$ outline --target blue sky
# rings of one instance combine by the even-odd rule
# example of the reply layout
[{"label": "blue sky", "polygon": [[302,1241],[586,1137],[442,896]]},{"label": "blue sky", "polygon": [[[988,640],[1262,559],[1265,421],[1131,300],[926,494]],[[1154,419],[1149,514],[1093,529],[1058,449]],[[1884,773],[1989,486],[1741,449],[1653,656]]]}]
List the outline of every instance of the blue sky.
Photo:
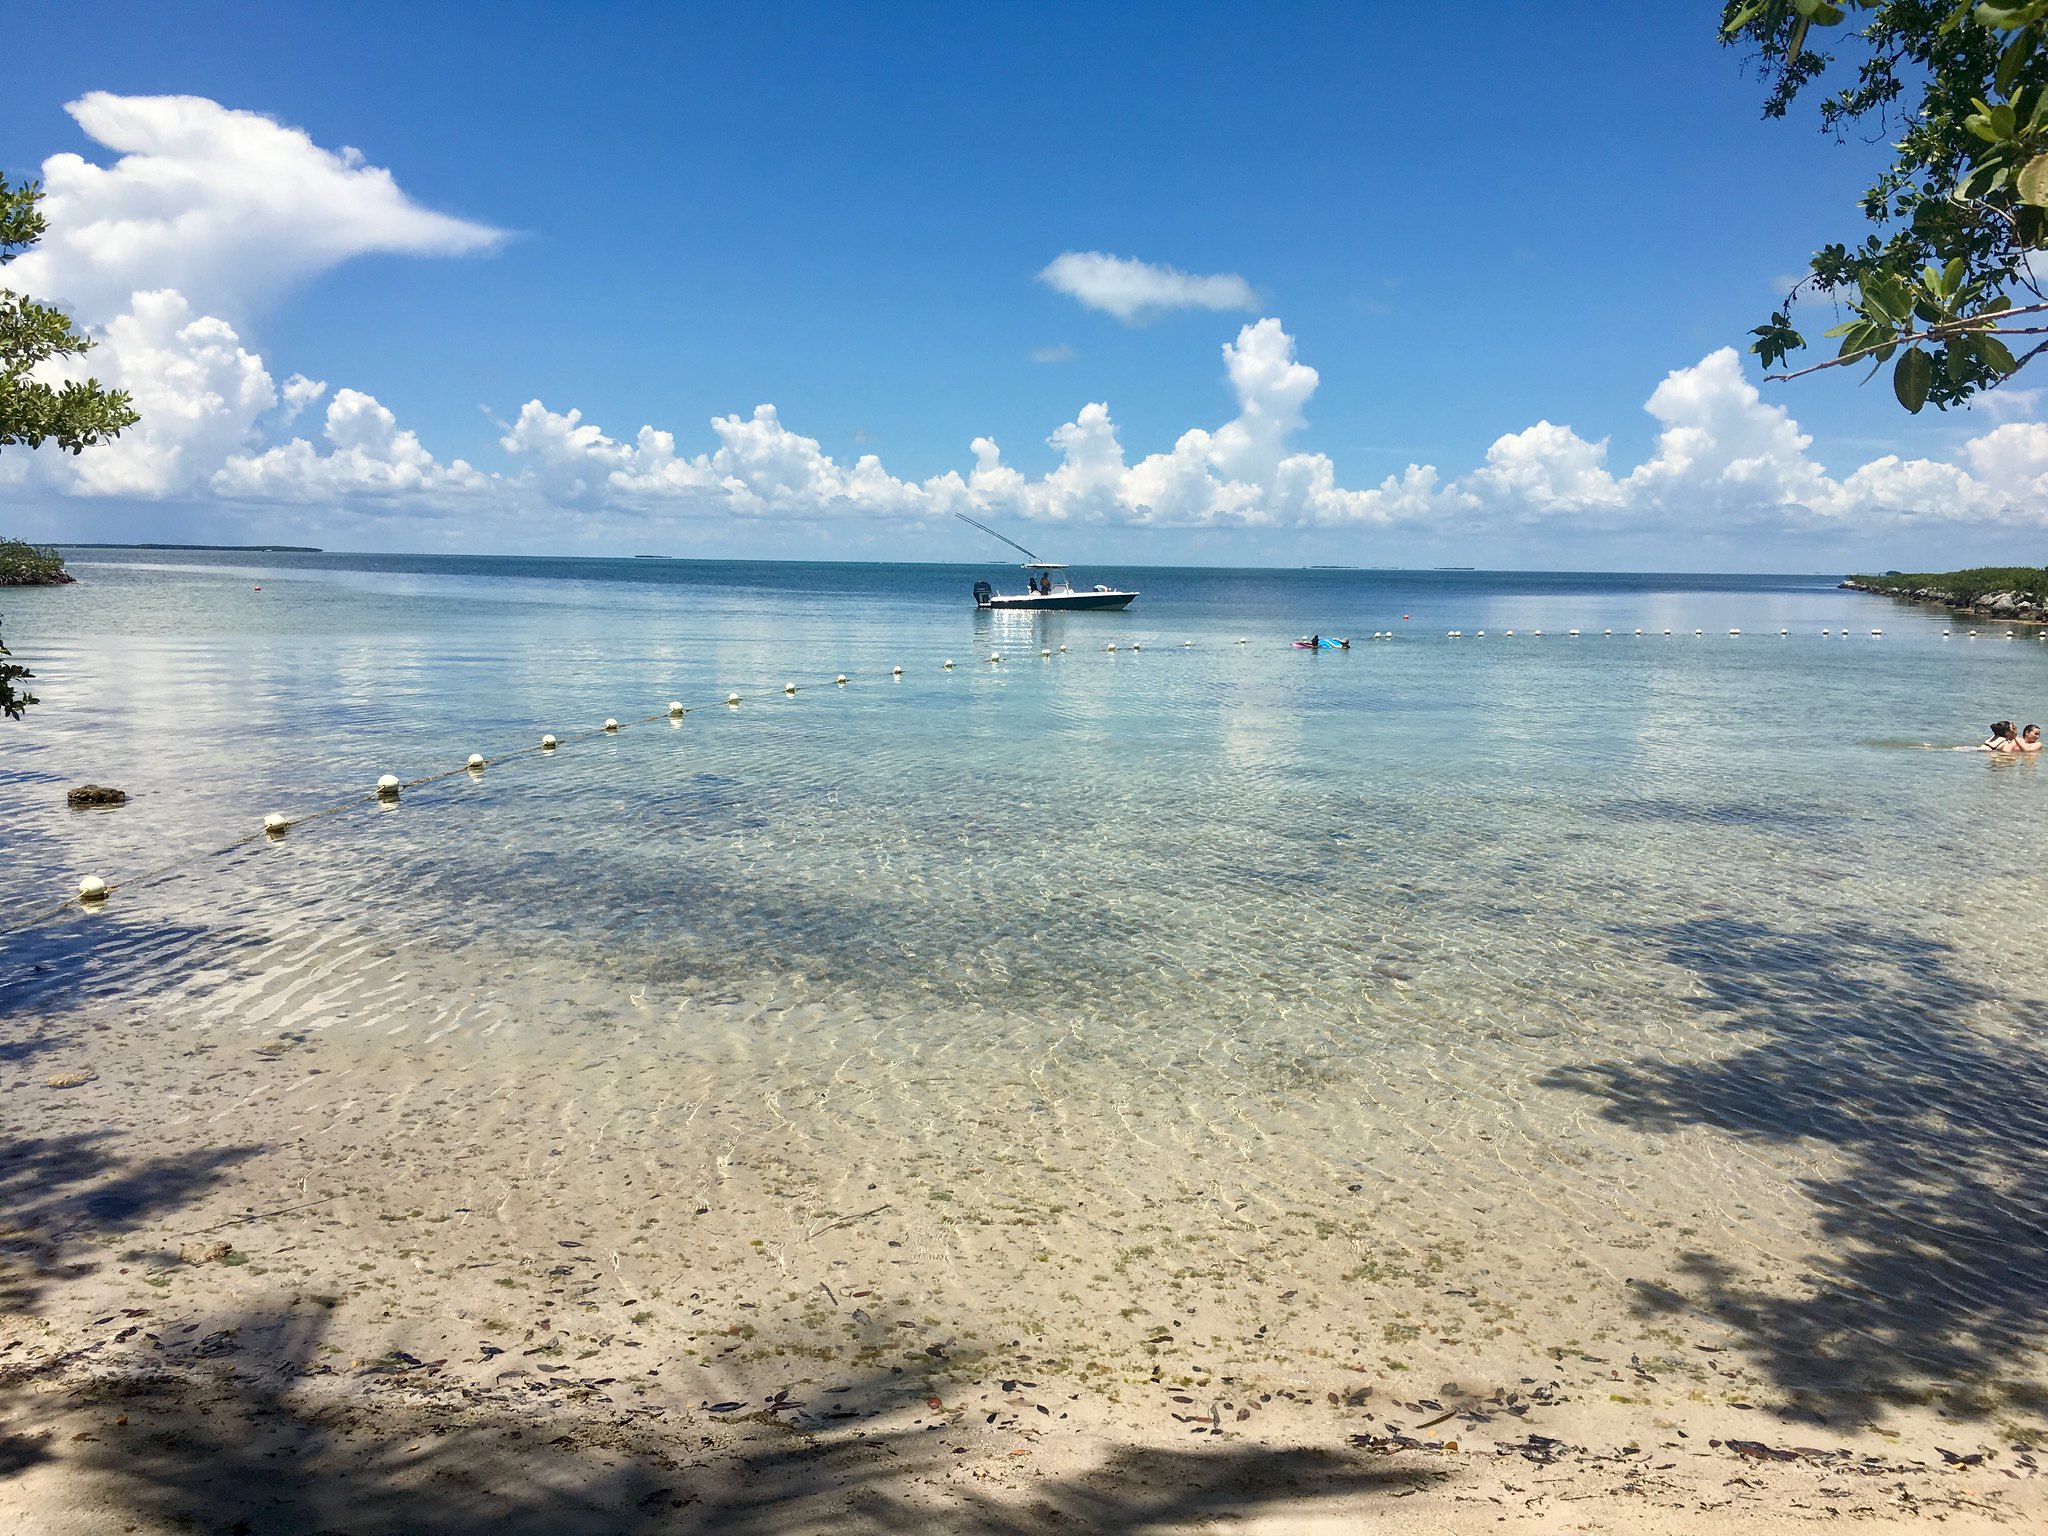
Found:
[{"label": "blue sky", "polygon": [[[182,325],[216,314],[267,381],[191,442],[163,438],[96,472],[9,450],[0,477],[7,526],[35,537],[300,540],[341,548],[979,556],[988,546],[945,514],[970,509],[1081,558],[1768,569],[2031,558],[2048,450],[2024,391],[1992,410],[1907,418],[1882,386],[1835,374],[1741,398],[1747,358],[1697,371],[1763,317],[1816,244],[1859,233],[1853,198],[1886,151],[1759,118],[1760,85],[1713,36],[1715,6],[1488,7],[1476,25],[1421,6],[484,6],[45,6],[12,15],[0,72],[0,165],[15,179],[68,152],[104,168],[121,159],[66,104],[104,98],[192,97],[202,104],[149,120],[137,185],[79,191],[75,218],[176,217],[180,197],[233,205],[207,271],[127,259],[77,312],[108,337],[97,371],[172,392],[191,371],[164,361]],[[248,176],[277,178],[260,196],[291,202],[296,161],[231,146],[190,177],[179,163],[194,135],[233,140],[243,113],[300,131],[308,157],[357,150],[410,211],[448,216],[446,227],[377,233],[353,192],[284,224],[247,214]],[[1129,324],[1038,277],[1070,251],[1243,280],[1249,308],[1171,308]],[[679,462],[719,450],[711,420],[775,408],[734,459],[660,477],[628,453],[643,423],[672,434]],[[1280,446],[1174,448],[1184,432],[1295,412]],[[128,287],[181,292],[186,310],[122,327]],[[74,301],[89,254],[52,251],[35,279]],[[1126,469],[1159,454],[1156,473],[1060,467],[1107,440]],[[1543,421],[1571,438],[1518,439],[1500,474],[1475,478],[1498,443]],[[1280,394],[1233,392],[1226,343]],[[572,409],[603,441],[540,440]],[[281,401],[290,375],[327,385],[294,416]],[[881,489],[845,486],[861,454],[878,456]],[[516,452],[503,443],[531,401],[545,413]],[[999,444],[1001,471],[976,477],[975,438]],[[188,401],[159,394],[158,425],[183,420]],[[1683,370],[1659,418],[1644,404]],[[1314,368],[1312,389],[1272,370]]]}]

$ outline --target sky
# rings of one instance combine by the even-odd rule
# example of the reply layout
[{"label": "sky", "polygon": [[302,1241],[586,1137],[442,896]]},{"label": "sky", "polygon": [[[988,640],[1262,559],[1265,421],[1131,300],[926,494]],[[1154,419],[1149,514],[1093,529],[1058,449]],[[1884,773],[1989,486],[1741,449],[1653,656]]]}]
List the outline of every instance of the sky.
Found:
[{"label": "sky", "polygon": [[[1760,116],[1761,84],[1714,36],[1718,5],[1502,4],[1462,15],[1419,5],[932,5],[103,5],[11,7],[0,62],[0,173],[44,182],[50,233],[0,283],[65,306],[98,343],[79,369],[130,391],[143,421],[107,448],[0,452],[0,533],[42,540],[317,544],[328,549],[873,559],[1004,559],[956,510],[1074,563],[1464,565],[1509,569],[1848,570],[2039,562],[2048,506],[2048,430],[2025,376],[1972,409],[1912,417],[1852,371],[1767,383],[1745,345],[1818,245],[1862,236],[1856,198],[1888,150]],[[1834,321],[1825,305],[1798,315],[1811,335]]]}]

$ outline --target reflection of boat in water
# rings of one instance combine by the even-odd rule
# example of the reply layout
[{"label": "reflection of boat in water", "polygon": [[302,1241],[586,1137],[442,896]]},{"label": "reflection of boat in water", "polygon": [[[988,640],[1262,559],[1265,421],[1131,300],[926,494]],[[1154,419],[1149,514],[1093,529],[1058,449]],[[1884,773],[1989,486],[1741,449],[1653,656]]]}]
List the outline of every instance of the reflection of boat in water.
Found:
[{"label": "reflection of boat in water", "polygon": [[1021,567],[1032,574],[1027,579],[1027,592],[1021,594],[997,593],[988,581],[976,582],[973,593],[977,608],[1037,611],[1116,611],[1127,607],[1139,593],[1099,584],[1087,589],[1074,587],[1066,577],[1066,565],[1040,560],[1034,553],[974,519],[956,511],[955,516],[1030,557]]}]

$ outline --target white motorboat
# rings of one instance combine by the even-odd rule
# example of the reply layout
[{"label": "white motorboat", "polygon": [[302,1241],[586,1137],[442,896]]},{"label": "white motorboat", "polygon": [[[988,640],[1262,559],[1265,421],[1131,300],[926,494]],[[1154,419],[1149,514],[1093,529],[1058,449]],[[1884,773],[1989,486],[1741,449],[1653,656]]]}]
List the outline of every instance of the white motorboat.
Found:
[{"label": "white motorboat", "polygon": [[1099,585],[1087,589],[1074,587],[1065,574],[1066,567],[1057,563],[1034,561],[1022,566],[1027,572],[1039,573],[1027,579],[1027,591],[1022,594],[996,593],[987,581],[977,582],[973,590],[978,608],[1013,610],[1121,610],[1137,596],[1138,592]]},{"label": "white motorboat", "polygon": [[1101,584],[1082,589],[1071,585],[1065,564],[1040,560],[1034,553],[967,515],[956,512],[955,516],[1026,555],[1027,591],[1021,594],[996,592],[989,581],[977,581],[972,592],[978,609],[1057,611],[1116,611],[1127,607],[1140,593]]}]

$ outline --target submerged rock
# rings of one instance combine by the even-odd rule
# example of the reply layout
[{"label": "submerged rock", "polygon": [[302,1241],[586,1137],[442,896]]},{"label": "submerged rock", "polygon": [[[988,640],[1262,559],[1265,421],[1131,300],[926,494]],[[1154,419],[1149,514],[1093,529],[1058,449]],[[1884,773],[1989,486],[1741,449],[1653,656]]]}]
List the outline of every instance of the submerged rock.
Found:
[{"label": "submerged rock", "polygon": [[67,793],[67,804],[72,807],[107,806],[126,804],[128,798],[125,791],[116,787],[87,784],[71,788]]}]

